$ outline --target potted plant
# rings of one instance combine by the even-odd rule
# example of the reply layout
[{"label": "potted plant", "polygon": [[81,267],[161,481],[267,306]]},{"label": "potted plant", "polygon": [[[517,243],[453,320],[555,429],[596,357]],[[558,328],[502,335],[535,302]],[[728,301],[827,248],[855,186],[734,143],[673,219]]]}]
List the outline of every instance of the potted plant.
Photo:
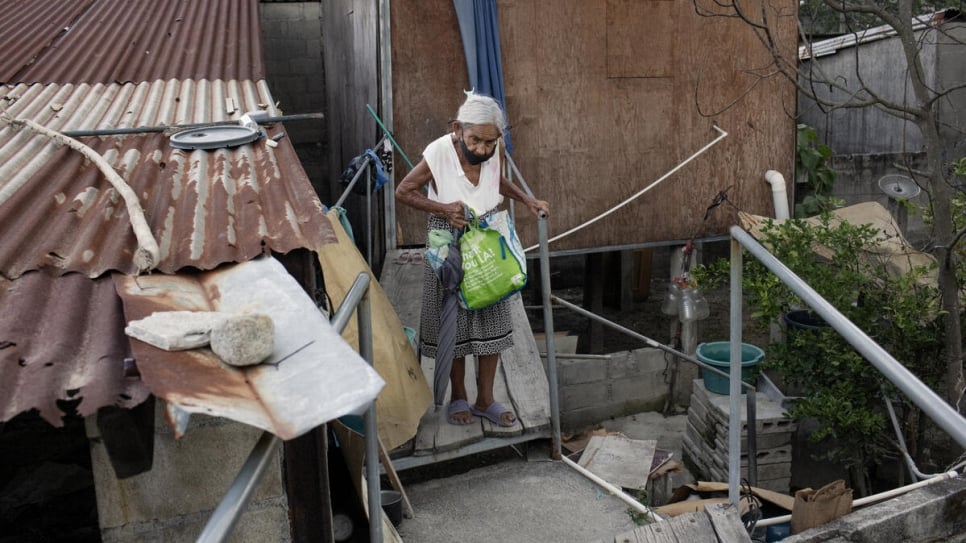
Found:
[{"label": "potted plant", "polygon": [[[838,219],[829,210],[810,220],[792,219],[779,223],[765,221],[758,238],[773,254],[829,302],[927,384],[936,388],[945,368],[942,361],[942,328],[938,321],[939,302],[938,289],[926,279],[931,270],[926,267],[914,267],[906,273],[894,274],[877,257],[878,232],[868,225],[855,225]],[[814,419],[819,426],[810,439],[830,442],[823,459],[849,469],[852,485],[860,495],[868,492],[869,467],[879,464],[893,448],[882,394],[891,394],[890,384],[833,329],[813,320],[810,325],[788,334],[786,313],[793,311],[809,316],[806,304],[756,259],[749,255],[743,259],[743,292],[758,333],[763,333],[778,321],[785,330],[785,339],[769,343],[762,366],[765,371],[781,375],[786,383],[797,390],[799,398],[790,406],[789,413],[795,420]],[[727,260],[696,271],[700,282],[726,278]],[[903,403],[906,427],[918,419],[918,411]]]}]

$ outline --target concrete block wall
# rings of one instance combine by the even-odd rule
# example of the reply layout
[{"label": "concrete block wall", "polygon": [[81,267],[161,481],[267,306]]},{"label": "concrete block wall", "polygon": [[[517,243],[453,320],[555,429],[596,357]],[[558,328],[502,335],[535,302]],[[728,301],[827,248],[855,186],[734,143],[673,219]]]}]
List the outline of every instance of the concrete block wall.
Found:
[{"label": "concrete block wall", "polygon": [[[124,479],[117,478],[100,437],[95,420],[91,416],[87,424],[102,540],[106,543],[179,542],[195,541],[247,458],[262,432],[253,427],[225,419],[193,415],[186,435],[177,440],[164,417],[163,402],[159,401],[156,409],[153,465],[150,471]],[[281,455],[279,447],[228,541],[237,543],[286,542],[291,540],[287,500],[283,485]]]},{"label": "concrete block wall", "polygon": [[561,426],[566,431],[577,431],[596,425],[604,420],[639,412],[661,410],[668,393],[668,386],[663,379],[666,365],[663,351],[651,348],[609,354],[599,358],[569,358],[561,354],[557,357]]},{"label": "concrete block wall", "polygon": [[[324,70],[322,53],[321,6],[320,2],[261,2],[260,11],[266,79],[273,96],[284,114],[325,112],[326,103]],[[327,132],[324,118],[319,120],[290,122],[285,124],[286,134],[296,149],[303,166],[317,192],[323,187],[327,186],[323,179],[327,166],[327,158],[323,151],[327,144]]]},{"label": "concrete block wall", "polygon": [[[703,380],[698,379],[693,381],[687,428],[683,441],[684,454],[699,476],[705,480],[728,481],[729,458],[728,447],[730,400],[728,396],[712,393],[705,388]],[[769,399],[762,394],[756,396],[756,471],[758,487],[784,493],[789,491],[792,472],[792,444],[797,425],[787,417],[787,413],[780,404]],[[740,401],[742,421],[740,463],[742,480],[748,476],[746,401],[744,395]]]}]

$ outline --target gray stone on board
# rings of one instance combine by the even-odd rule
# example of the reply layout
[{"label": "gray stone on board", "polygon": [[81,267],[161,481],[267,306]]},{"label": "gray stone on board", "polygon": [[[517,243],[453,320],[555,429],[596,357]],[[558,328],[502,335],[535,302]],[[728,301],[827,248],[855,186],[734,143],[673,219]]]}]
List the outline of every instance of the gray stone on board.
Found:
[{"label": "gray stone on board", "polygon": [[263,314],[233,315],[221,321],[211,330],[210,345],[211,350],[227,364],[235,366],[247,366],[257,364],[270,357],[274,349],[274,323],[269,316]]}]

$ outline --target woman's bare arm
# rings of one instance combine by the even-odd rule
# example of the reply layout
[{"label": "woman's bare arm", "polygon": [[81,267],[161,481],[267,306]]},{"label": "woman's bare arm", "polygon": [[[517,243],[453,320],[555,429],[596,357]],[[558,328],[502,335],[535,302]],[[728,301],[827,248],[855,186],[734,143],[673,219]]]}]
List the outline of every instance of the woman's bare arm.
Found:
[{"label": "woman's bare arm", "polygon": [[451,226],[462,228],[466,225],[462,202],[455,202],[446,204],[434,201],[428,198],[424,192],[424,187],[433,181],[432,173],[424,158],[407,174],[396,188],[395,195],[398,201],[414,208],[445,218]]}]

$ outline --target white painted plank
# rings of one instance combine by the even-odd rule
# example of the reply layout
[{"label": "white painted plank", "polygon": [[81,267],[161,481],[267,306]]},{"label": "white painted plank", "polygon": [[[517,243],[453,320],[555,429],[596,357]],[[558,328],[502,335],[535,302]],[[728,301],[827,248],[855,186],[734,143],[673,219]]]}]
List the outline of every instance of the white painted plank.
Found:
[{"label": "white painted plank", "polygon": [[711,505],[705,508],[705,512],[716,534],[721,541],[740,543],[751,543],[750,537],[745,529],[738,513],[736,509],[731,503]]},{"label": "white painted plank", "polygon": [[419,331],[422,291],[423,263],[398,264],[399,256],[405,252],[421,251],[421,249],[397,250],[387,251],[379,282],[396,312],[402,325]]},{"label": "white painted plank", "polygon": [[549,384],[523,304],[522,298],[516,294],[511,300],[511,316],[513,324],[514,346],[501,354],[501,363],[505,375],[509,396],[518,418],[527,432],[541,431],[550,427],[550,413]]}]

